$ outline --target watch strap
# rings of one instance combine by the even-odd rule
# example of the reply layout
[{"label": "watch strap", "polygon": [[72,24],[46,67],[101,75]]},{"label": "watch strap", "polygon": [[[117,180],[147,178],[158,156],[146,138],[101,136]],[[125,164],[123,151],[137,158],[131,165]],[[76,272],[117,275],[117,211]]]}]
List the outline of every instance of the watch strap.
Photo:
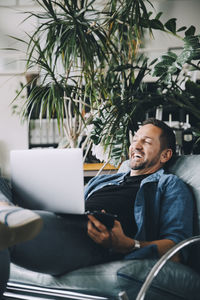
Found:
[{"label": "watch strap", "polygon": [[129,250],[129,252],[132,252],[133,251],[141,248],[140,242],[138,240],[134,240],[134,244]]}]

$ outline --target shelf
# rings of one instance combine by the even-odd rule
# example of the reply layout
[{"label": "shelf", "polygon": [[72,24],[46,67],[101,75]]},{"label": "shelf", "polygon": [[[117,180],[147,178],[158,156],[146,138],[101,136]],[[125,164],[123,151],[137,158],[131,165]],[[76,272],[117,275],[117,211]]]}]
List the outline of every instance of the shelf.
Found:
[{"label": "shelf", "polygon": [[58,146],[58,144],[57,143],[53,143],[45,144],[37,143],[39,144],[29,144],[29,149],[36,148],[57,148]]},{"label": "shelf", "polygon": [[[87,177],[91,177],[95,176],[102,167],[103,167],[104,163],[85,163],[84,166],[84,176]],[[107,174],[112,174],[117,173],[118,168],[115,167],[109,164],[107,164],[103,169],[100,174],[102,175]]]}]

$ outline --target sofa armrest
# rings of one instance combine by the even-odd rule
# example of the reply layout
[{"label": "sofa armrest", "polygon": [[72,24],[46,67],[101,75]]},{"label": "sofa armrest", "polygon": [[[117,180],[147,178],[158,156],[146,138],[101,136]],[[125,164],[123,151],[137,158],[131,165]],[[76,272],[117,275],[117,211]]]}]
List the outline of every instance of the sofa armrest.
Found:
[{"label": "sofa armrest", "polygon": [[153,280],[157,275],[158,273],[168,260],[180,250],[185,247],[192,244],[199,242],[200,242],[200,235],[198,236],[191,237],[179,243],[173,247],[158,260],[160,261],[157,262],[149,273],[137,296],[136,300],[143,300],[147,291],[151,284]]}]

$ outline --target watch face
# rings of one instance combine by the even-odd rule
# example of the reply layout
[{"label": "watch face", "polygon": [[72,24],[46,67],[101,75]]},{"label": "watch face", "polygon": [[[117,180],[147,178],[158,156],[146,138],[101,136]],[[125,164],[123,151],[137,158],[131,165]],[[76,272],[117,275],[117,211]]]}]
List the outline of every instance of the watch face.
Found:
[{"label": "watch face", "polygon": [[139,249],[140,247],[140,242],[136,240],[135,239],[135,244],[134,248]]}]

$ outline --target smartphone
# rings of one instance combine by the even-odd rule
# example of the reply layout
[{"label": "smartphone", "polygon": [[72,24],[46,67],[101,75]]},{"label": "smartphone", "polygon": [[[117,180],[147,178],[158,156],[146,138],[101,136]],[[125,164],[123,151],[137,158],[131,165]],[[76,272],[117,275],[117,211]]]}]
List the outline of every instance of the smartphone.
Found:
[{"label": "smartphone", "polygon": [[103,224],[107,227],[108,230],[111,230],[113,228],[115,219],[117,219],[117,215],[112,214],[108,213],[106,213],[99,211],[89,211],[85,213],[88,214],[92,215]]}]

